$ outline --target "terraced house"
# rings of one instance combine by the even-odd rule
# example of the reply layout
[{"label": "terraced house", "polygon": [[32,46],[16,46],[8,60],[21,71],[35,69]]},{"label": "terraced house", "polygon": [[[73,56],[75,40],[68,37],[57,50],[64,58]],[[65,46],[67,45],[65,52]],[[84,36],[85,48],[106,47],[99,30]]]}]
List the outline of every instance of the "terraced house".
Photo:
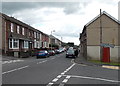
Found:
[{"label": "terraced house", "polygon": [[101,15],[96,16],[94,19],[89,22],[84,26],[83,31],[80,36],[81,48],[81,52],[87,60],[97,60],[105,62],[120,62],[120,57],[119,53],[120,45],[120,40],[117,38],[120,38],[120,35],[118,33],[120,30],[120,22],[109,14],[104,11],[101,14]]},{"label": "terraced house", "polygon": [[22,22],[18,20],[13,17],[10,17],[4,14],[0,14],[2,18],[2,32],[1,30],[2,34],[2,48],[1,48],[3,56],[4,55],[8,55],[18,57],[27,57],[34,54],[35,50],[40,48],[43,47],[49,48],[49,36],[46,34],[34,28],[29,25]]},{"label": "terraced house", "polygon": [[60,48],[62,43],[61,41],[52,35],[49,35],[49,39],[50,41],[49,42],[50,46],[48,47],[53,48]]}]

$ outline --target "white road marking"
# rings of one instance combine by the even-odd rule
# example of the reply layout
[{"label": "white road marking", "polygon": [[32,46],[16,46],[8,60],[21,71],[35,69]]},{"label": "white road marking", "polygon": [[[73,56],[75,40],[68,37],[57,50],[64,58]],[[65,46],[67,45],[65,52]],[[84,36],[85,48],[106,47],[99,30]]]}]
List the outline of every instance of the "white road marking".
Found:
[{"label": "white road marking", "polygon": [[51,86],[55,83],[50,83],[46,86]]},{"label": "white road marking", "polygon": [[71,76],[66,76],[66,78],[61,82],[65,84],[66,83],[67,83]]},{"label": "white road marking", "polygon": [[43,60],[45,61],[38,62],[37,64],[41,64],[42,63],[47,62],[47,60]]},{"label": "white road marking", "polygon": [[79,64],[74,62],[75,59],[73,59],[72,58],[71,63],[74,63],[81,66],[88,66],[84,64]]},{"label": "white road marking", "polygon": [[61,82],[59,86],[64,86],[63,82],[62,84]]},{"label": "white road marking", "polygon": [[58,81],[58,79],[56,78],[51,81],[54,82]]},{"label": "white road marking", "polygon": [[68,68],[64,71],[68,72],[75,64],[76,63],[73,64]]},{"label": "white road marking", "polygon": [[21,62],[25,60],[11,60],[9,61],[3,61],[2,64],[10,63]]},{"label": "white road marking", "polygon": [[15,69],[5,72],[1,73],[4,74],[9,73],[15,71],[23,69],[29,67],[29,65]]},{"label": "white road marking", "polygon": [[62,76],[63,75],[58,75],[57,78],[61,78]]},{"label": "white road marking", "polygon": [[51,60],[55,59],[55,57],[53,58],[51,58]]},{"label": "white road marking", "polygon": [[62,75],[64,76],[68,76],[77,78],[81,78],[90,79],[99,80],[111,82],[118,82],[116,83],[120,82],[120,81],[107,79],[102,78],[98,78],[90,77],[82,76],[70,75]]},{"label": "white road marking", "polygon": [[[75,63],[73,64],[69,67],[63,72],[55,78],[51,81],[53,82],[49,82],[53,84],[56,82],[67,72],[75,65]],[[68,80],[71,76],[67,76],[63,81],[63,83],[67,82]],[[63,86],[65,85],[61,83],[59,86]],[[47,86],[51,86],[49,83]]]},{"label": "white road marking", "polygon": [[66,78],[68,79],[72,76],[68,76]]},{"label": "white road marking", "polygon": [[67,83],[68,79],[65,79],[61,82],[63,83]]},{"label": "white road marking", "polygon": [[64,72],[60,74],[62,75],[66,74],[64,73]]}]

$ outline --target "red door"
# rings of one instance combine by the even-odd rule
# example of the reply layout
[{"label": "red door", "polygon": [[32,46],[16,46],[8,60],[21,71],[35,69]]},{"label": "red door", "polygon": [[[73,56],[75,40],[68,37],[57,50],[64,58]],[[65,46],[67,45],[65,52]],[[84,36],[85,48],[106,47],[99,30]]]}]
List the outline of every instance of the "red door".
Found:
[{"label": "red door", "polygon": [[110,62],[110,48],[108,47],[103,47],[103,53],[102,62]]}]

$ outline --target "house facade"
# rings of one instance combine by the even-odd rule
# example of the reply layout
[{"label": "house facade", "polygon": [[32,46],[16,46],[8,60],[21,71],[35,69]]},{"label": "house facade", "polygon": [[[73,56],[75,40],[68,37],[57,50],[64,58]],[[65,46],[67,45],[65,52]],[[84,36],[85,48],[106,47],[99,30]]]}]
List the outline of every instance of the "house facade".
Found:
[{"label": "house facade", "polygon": [[49,48],[49,35],[48,35],[44,33],[42,33],[42,48]]},{"label": "house facade", "polygon": [[[2,29],[0,29],[0,55],[2,55],[2,40],[1,42],[2,38]],[[0,13],[0,27],[2,27],[2,15]]]},{"label": "house facade", "polygon": [[81,54],[85,57],[86,60],[87,58],[87,37],[86,33],[86,29],[85,25],[81,34],[80,35],[80,39],[79,37],[80,43],[80,50]]},{"label": "house facade", "polygon": [[50,41],[49,42],[50,46],[48,47],[53,48],[60,48],[61,46],[61,41],[57,38],[52,35],[49,35],[49,39]]},{"label": "house facade", "polygon": [[[82,30],[86,29],[84,30],[86,31],[82,33],[80,38],[81,44],[81,48],[82,46],[85,48],[81,50],[84,52],[85,52],[88,60],[97,60],[111,62],[120,62],[119,60],[120,56],[118,55],[118,51],[120,48],[120,43],[118,39],[120,36],[119,37],[118,33],[120,29],[120,24],[117,19],[116,19],[107,13],[106,12],[102,12],[102,14],[97,16],[98,17],[96,17],[91,21],[85,25],[84,29]],[[86,40],[84,43],[83,40]],[[83,35],[86,34],[86,36]],[[83,44],[86,43],[86,45]],[[84,50],[85,49],[87,50]]]},{"label": "house facade", "polygon": [[0,32],[2,33],[1,36],[0,35],[2,41],[1,41],[2,46],[0,46],[1,50],[3,55],[8,55],[18,57],[26,57],[34,55],[36,50],[42,48],[49,48],[49,36],[46,34],[32,27],[31,26],[24,23],[12,17],[10,17],[4,14],[1,14],[2,28]]}]

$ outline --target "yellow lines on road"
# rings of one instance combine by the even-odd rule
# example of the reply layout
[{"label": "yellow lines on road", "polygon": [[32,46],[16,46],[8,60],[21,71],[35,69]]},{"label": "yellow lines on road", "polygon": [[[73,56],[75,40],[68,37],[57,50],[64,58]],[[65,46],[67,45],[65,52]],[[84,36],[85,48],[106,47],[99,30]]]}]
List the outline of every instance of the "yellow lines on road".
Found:
[{"label": "yellow lines on road", "polygon": [[114,69],[119,70],[120,68],[119,66],[110,66],[104,65],[102,66],[103,68]]}]

